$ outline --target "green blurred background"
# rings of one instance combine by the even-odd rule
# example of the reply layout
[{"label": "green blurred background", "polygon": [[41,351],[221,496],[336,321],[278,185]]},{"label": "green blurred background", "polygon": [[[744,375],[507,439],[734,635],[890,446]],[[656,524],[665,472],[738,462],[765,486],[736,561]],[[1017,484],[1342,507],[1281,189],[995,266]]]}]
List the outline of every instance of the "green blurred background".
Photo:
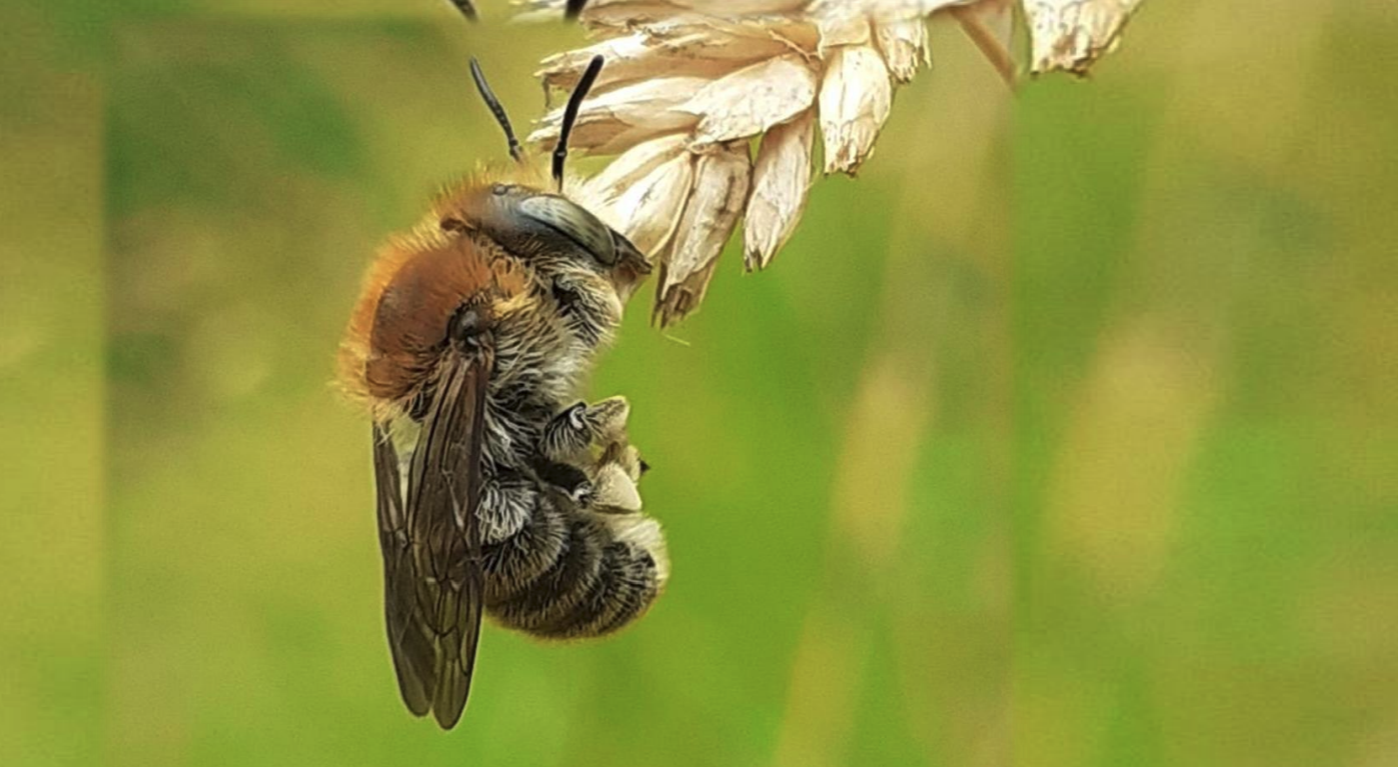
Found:
[{"label": "green blurred background", "polygon": [[669,532],[675,577],[655,612],[617,639],[553,647],[487,628],[469,712],[450,735],[402,710],[383,637],[367,429],[330,391],[334,351],[366,261],[387,233],[414,223],[435,188],[503,149],[466,76],[466,56],[479,55],[518,122],[540,113],[534,62],[581,39],[575,28],[505,26],[503,4],[484,4],[488,23],[469,28],[438,0],[49,3],[21,0],[0,9],[0,203],[0,392],[7,532],[0,536],[0,765],[115,765],[1398,765],[1398,97],[1398,12],[1389,0],[1254,4],[1152,0],[1089,83],[1046,77],[1012,99],[955,27],[934,24],[936,69],[901,91],[876,155],[858,178],[817,183],[801,229],[768,272],[745,277],[731,248],[701,313],[667,334],[648,328],[643,293],[594,379],[593,394],[631,397],[633,437],[656,467],[643,491]]}]

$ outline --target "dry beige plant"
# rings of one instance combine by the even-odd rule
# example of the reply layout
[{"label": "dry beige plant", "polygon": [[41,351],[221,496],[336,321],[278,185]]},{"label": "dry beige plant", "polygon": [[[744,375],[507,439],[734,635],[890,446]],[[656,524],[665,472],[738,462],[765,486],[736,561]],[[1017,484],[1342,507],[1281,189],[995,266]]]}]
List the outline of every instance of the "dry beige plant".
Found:
[{"label": "dry beige plant", "polygon": [[[603,55],[607,63],[579,114],[570,145],[583,152],[617,158],[574,193],[625,234],[659,267],[653,318],[667,326],[699,307],[724,246],[741,220],[746,269],[764,269],[795,230],[807,200],[818,134],[825,173],[854,173],[869,158],[892,105],[893,90],[930,62],[927,18],[943,12],[953,17],[1008,83],[1018,76],[1011,45],[1017,18],[1028,32],[1032,74],[1061,69],[1082,75],[1110,47],[1142,0],[1022,0],[1018,14],[1013,0],[593,0],[579,18],[596,39],[594,45],[545,58],[539,73],[547,87],[572,88],[593,56]],[[529,140],[549,144],[557,138],[562,109],[547,114]],[[563,0],[533,0],[525,14],[557,18]]]}]

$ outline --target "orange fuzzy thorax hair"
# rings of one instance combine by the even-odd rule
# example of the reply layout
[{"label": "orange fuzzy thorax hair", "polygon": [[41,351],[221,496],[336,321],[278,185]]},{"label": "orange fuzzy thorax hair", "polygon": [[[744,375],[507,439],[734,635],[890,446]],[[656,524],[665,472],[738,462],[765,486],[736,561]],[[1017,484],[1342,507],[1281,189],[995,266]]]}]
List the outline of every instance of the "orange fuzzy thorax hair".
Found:
[{"label": "orange fuzzy thorax hair", "polygon": [[[430,213],[410,232],[392,237],[379,251],[367,271],[338,356],[338,383],[345,395],[368,408],[375,419],[382,421],[401,412],[400,400],[413,392],[432,360],[430,350],[439,342],[452,313],[469,297],[493,286],[501,299],[523,292],[526,281],[523,268],[492,244],[469,236],[469,223],[494,184],[512,184],[550,191],[556,183],[549,177],[547,157],[528,154],[518,163],[485,165],[467,178],[444,189],[435,199]],[[389,308],[396,316],[379,318],[386,293],[402,277],[404,290],[415,294],[392,297]],[[444,230],[443,222],[451,219],[465,223],[466,232]],[[581,178],[569,177],[564,189],[582,191]]]},{"label": "orange fuzzy thorax hair", "polygon": [[414,394],[435,366],[450,318],[467,301],[481,301],[488,316],[491,303],[523,293],[527,283],[522,267],[492,243],[479,240],[464,233],[442,231],[442,217],[469,212],[470,203],[481,191],[488,193],[489,183],[475,180],[460,184],[442,196],[431,215],[409,234],[395,236],[379,251],[366,274],[339,353],[339,383],[346,395],[368,407],[377,421],[399,413],[402,400]]}]

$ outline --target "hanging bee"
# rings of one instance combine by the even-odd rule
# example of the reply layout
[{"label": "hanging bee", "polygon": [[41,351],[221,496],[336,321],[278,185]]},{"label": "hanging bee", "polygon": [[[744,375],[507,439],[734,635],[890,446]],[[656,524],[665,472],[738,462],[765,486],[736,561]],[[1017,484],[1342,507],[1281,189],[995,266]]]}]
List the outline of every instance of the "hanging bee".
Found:
[{"label": "hanging bee", "polygon": [[466,705],[483,612],[500,625],[550,639],[604,636],[641,616],[661,592],[669,571],[660,525],[642,514],[636,485],[644,466],[626,439],[627,402],[621,398],[572,405],[598,350],[610,341],[621,319],[623,304],[651,267],[629,240],[562,193],[568,137],[579,107],[603,65],[597,56],[570,97],[551,166],[552,192],[542,168],[522,148],[474,59],[470,66],[478,90],[505,132],[514,166],[484,172],[445,192],[417,228],[390,241],[369,269],[340,353],[341,384],[370,411],[389,643],[403,700],[415,716],[431,712],[444,730],[454,726]]}]

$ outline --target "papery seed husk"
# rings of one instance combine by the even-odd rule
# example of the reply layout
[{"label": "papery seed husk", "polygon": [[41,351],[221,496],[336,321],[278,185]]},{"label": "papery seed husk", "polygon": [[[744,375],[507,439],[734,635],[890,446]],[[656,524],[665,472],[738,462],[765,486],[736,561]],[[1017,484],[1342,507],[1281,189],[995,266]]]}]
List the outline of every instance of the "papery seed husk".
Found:
[{"label": "papery seed husk", "polygon": [[819,99],[820,121],[825,153],[825,173],[838,172],[852,173],[871,153],[874,143],[891,107],[891,84],[887,68],[878,52],[868,45],[840,47],[831,51]]},{"label": "papery seed husk", "polygon": [[[894,82],[907,82],[928,59],[927,16],[956,5],[959,20],[976,17],[1010,0],[592,0],[580,18],[584,26],[605,39],[587,48],[549,58],[540,74],[549,86],[571,88],[594,54],[608,60],[573,134],[572,144],[581,152],[623,155],[584,187],[592,210],[658,260],[656,318],[667,325],[697,308],[742,208],[748,219],[744,234],[745,262],[749,269],[766,267],[798,224],[809,191],[814,119],[820,119],[826,171],[854,172],[870,155],[889,110]],[[820,83],[811,97],[799,89],[782,92],[783,74],[792,65],[804,66]],[[1025,0],[1025,6],[1054,5],[1060,32],[1067,7],[1082,0]],[[556,138],[559,109],[530,137],[537,142]],[[748,159],[744,138],[765,133],[756,161]],[[730,212],[720,202],[738,196]],[[764,87],[777,90],[777,98],[758,92]],[[1134,6],[1140,0],[1107,0]],[[1000,40],[1005,26],[991,27]]]},{"label": "papery seed husk", "polygon": [[668,6],[675,13],[690,10],[725,18],[734,18],[752,15],[785,13],[799,11],[808,5],[811,0],[671,0],[667,2],[657,2],[657,0],[593,0],[584,11],[582,20],[587,20],[588,12],[617,12],[622,10],[663,5]]},{"label": "papery seed husk", "polygon": [[[814,50],[817,40],[812,17],[801,10],[810,0],[690,0],[682,3],[668,3],[657,0],[595,0],[581,13],[580,22],[588,29],[606,35],[628,34],[637,29],[652,31],[659,29],[693,29],[704,28],[756,40],[761,38],[778,40],[808,52]],[[549,12],[555,20],[563,8],[561,0]],[[529,11],[520,16],[537,17],[541,12]]]},{"label": "papery seed husk", "polygon": [[1036,73],[1059,69],[1084,74],[1100,56],[1111,49],[1142,0],[1115,0],[1087,3],[1077,0],[1026,0],[1023,5],[1030,32],[1032,52],[1031,70]]},{"label": "papery seed husk", "polygon": [[[699,156],[695,166],[693,187],[677,227],[657,283],[657,307],[670,306],[661,312],[662,321],[667,322],[682,316],[693,308],[702,295],[717,259],[735,227],[746,200],[751,174],[751,163],[745,143],[714,147],[710,153]],[[694,304],[687,303],[686,296],[694,298]]]},{"label": "papery seed husk", "polygon": [[[598,120],[576,128],[570,137],[570,150],[578,154],[599,156],[618,155],[640,144],[670,135],[690,135],[683,128],[672,128],[649,125],[634,126],[617,120]],[[555,131],[551,136],[542,131],[530,135],[529,142],[552,149],[557,136]]]},{"label": "papery seed husk", "polygon": [[[579,18],[580,23],[589,28],[622,29],[645,23],[651,23],[673,18],[688,11],[664,0],[593,0],[587,4]],[[517,15],[517,18],[557,21],[564,10],[565,0],[534,0],[528,3],[529,9]]]},{"label": "papery seed husk", "polygon": [[[717,266],[717,259],[703,268],[690,274],[688,278],[674,285],[662,295],[658,295],[652,310],[652,323],[658,323],[661,328],[665,328],[683,319],[697,309],[702,302]],[[660,274],[665,277],[665,271],[663,267]]]},{"label": "papery seed husk", "polygon": [[579,20],[585,28],[604,34],[626,34],[635,29],[671,24],[678,25],[708,25],[728,29],[735,26],[746,32],[762,32],[763,28],[786,31],[806,23],[807,17],[799,10],[808,0],[688,0],[683,3],[669,3],[652,0],[624,0],[617,2],[594,0],[583,12]]},{"label": "papery seed husk", "polygon": [[551,55],[541,61],[541,69],[535,72],[535,76],[541,78],[546,86],[572,89],[594,56],[602,55],[605,63],[593,87],[598,93],[618,77],[616,71],[626,69],[629,63],[646,56],[654,50],[647,43],[648,35],[639,32],[629,35],[606,39],[589,46]]},{"label": "papery seed husk", "polygon": [[[708,16],[732,20],[756,17],[802,17],[814,19],[831,19],[865,17],[879,21],[894,21],[925,17],[949,5],[962,4],[971,0],[677,0],[671,3],[660,0],[593,0],[583,11],[579,21],[591,28],[624,28],[681,17]],[[553,19],[563,10],[564,0],[543,0],[524,4],[529,8],[518,17]],[[1060,6],[1064,2],[1081,2],[1081,0],[1059,0]]]},{"label": "papery seed husk", "polygon": [[585,193],[593,203],[598,205],[609,204],[617,199],[629,188],[651,173],[655,168],[684,152],[689,139],[687,135],[675,134],[640,143],[614,159],[599,173],[586,182]]},{"label": "papery seed husk", "polygon": [[599,469],[593,481],[595,493],[594,502],[598,506],[613,510],[631,513],[641,512],[643,506],[641,498],[635,484],[618,464],[607,464]]},{"label": "papery seed husk", "polygon": [[716,258],[732,231],[746,199],[751,173],[751,161],[745,145],[716,147],[714,151],[699,157],[696,163],[692,191],[682,217],[675,243],[667,263],[670,273],[662,288],[678,283]]},{"label": "papery seed husk", "polygon": [[652,261],[670,242],[679,224],[685,205],[693,186],[695,157],[685,149],[656,167],[651,172],[628,187],[619,195],[601,204],[595,212],[606,223],[626,235],[636,247]]},{"label": "papery seed husk", "polygon": [[[636,125],[656,121],[661,113],[670,111],[692,99],[697,92],[711,81],[705,78],[691,77],[654,78],[585,99],[580,108],[575,126],[607,119],[617,119]],[[556,135],[565,110],[561,106],[548,112],[540,122],[538,131],[553,131]],[[680,113],[671,117],[692,117]]]},{"label": "papery seed husk", "polygon": [[[974,0],[811,0],[805,11],[809,16],[819,19],[833,20],[862,17],[879,22],[891,22],[913,19],[924,18],[947,6],[963,4]],[[722,0],[709,0],[713,2],[722,2]]]},{"label": "papery seed husk", "polygon": [[789,44],[765,34],[761,28],[741,28],[739,33],[722,30],[712,24],[700,25],[666,25],[603,41],[589,47],[552,56],[543,61],[544,68],[536,73],[548,86],[571,89],[594,55],[603,55],[606,63],[594,86],[594,92],[600,93],[641,80],[677,76],[714,78],[747,64],[781,55],[789,50]]},{"label": "papery seed husk", "polygon": [[875,24],[875,36],[890,73],[897,82],[906,83],[911,81],[920,67],[924,65],[930,65],[930,49],[926,23],[921,18]]},{"label": "papery seed husk", "polygon": [[846,46],[867,44],[871,38],[871,29],[868,20],[862,16],[841,16],[822,19],[818,25],[820,40],[818,48],[819,55],[823,58],[827,58],[831,50]]},{"label": "papery seed husk", "polygon": [[789,123],[774,127],[763,137],[753,172],[752,191],[747,204],[744,220],[744,262],[748,270],[765,268],[793,232],[802,215],[808,196],[812,173],[811,163],[815,128],[815,112],[810,110]]},{"label": "papery seed husk", "polygon": [[[659,78],[629,86],[585,100],[578,114],[570,140],[570,147],[597,154],[617,153],[653,137],[691,128],[699,120],[695,115],[676,109],[689,101],[698,90],[710,81],[700,78]],[[557,139],[563,111],[561,107],[548,113],[529,137],[531,143],[551,143]]]},{"label": "papery seed husk", "polygon": [[682,110],[701,116],[694,140],[696,146],[756,136],[772,126],[786,121],[811,107],[818,87],[816,75],[801,57],[792,54],[773,59],[738,70],[704,87]]}]

